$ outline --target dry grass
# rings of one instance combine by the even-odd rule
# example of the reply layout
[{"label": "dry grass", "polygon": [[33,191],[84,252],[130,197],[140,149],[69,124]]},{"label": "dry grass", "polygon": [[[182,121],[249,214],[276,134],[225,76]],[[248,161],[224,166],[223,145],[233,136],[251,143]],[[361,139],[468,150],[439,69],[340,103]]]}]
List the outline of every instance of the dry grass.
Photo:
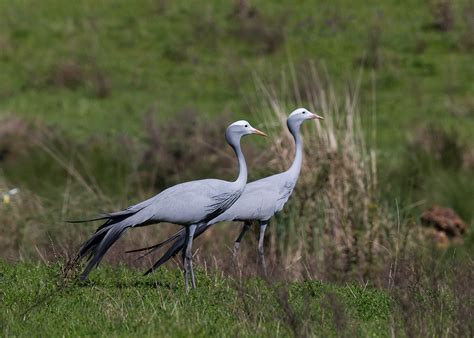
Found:
[{"label": "dry grass", "polygon": [[[304,130],[305,158],[299,181],[292,197],[283,214],[274,221],[270,231],[268,250],[272,260],[280,262],[297,276],[309,273],[314,277],[347,278],[354,272],[362,279],[377,267],[377,257],[394,247],[393,240],[397,231],[396,220],[379,201],[377,194],[377,170],[375,149],[367,146],[361,127],[357,103],[358,84],[356,83],[354,92],[347,94],[341,98],[329,84],[328,79],[322,79],[314,66],[310,66],[303,80],[295,77],[290,69],[291,85],[280,93],[259,81],[260,95],[266,98],[259,110],[267,111],[266,125],[284,125],[289,111],[293,108],[302,104],[325,118],[322,122],[317,121]],[[273,137],[270,167],[284,170],[289,166],[293,156],[292,136],[282,127],[282,132]],[[295,271],[292,266],[299,266],[299,271]],[[306,263],[295,265],[299,261]]]},{"label": "dry grass", "polygon": [[33,194],[22,189],[7,201],[3,197],[13,186],[7,182],[0,176],[0,224],[2,224],[2,231],[0,237],[0,244],[2,257],[9,260],[15,260],[32,254],[41,258],[41,249],[49,244],[44,241],[48,240],[42,236],[40,231],[37,231],[38,219],[42,218],[44,211],[43,207],[39,198]]},{"label": "dry grass", "polygon": [[440,336],[452,335],[462,337],[472,336],[474,331],[473,320],[473,303],[474,295],[471,287],[467,281],[472,278],[473,270],[473,261],[469,259],[461,259],[456,263],[451,262],[447,267],[440,256],[435,253],[418,252],[411,254],[401,261],[396,282],[389,292],[394,302],[394,321],[399,323],[393,329],[397,336],[417,337],[429,335]]}]

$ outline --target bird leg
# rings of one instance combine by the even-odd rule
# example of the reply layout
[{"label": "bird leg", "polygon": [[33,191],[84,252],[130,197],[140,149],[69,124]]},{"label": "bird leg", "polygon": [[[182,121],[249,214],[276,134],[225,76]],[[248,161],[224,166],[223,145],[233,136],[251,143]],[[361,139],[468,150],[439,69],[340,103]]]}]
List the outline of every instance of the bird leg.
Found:
[{"label": "bird leg", "polygon": [[185,237],[184,244],[181,251],[182,261],[183,267],[185,274],[185,288],[187,292],[189,288],[188,285],[188,267],[186,257],[186,251],[189,238],[189,231],[190,233],[189,227],[185,227]]},{"label": "bird leg", "polygon": [[192,263],[192,244],[193,238],[197,225],[198,224],[194,224],[186,227],[186,234],[185,245],[183,248],[183,263],[185,271],[185,285],[186,291],[189,291],[189,271],[191,274],[191,278],[192,288],[196,288],[195,280]]},{"label": "bird leg", "polygon": [[258,250],[259,254],[260,262],[262,265],[263,271],[265,276],[267,276],[267,269],[264,254],[264,236],[268,221],[263,221],[261,222],[260,223],[260,231],[258,245]]},{"label": "bird leg", "polygon": [[245,221],[241,231],[239,235],[234,244],[233,253],[232,251],[233,257],[233,261],[235,265],[236,262],[237,254],[238,254],[240,246],[240,242],[247,231],[250,229],[251,223],[250,221]]}]

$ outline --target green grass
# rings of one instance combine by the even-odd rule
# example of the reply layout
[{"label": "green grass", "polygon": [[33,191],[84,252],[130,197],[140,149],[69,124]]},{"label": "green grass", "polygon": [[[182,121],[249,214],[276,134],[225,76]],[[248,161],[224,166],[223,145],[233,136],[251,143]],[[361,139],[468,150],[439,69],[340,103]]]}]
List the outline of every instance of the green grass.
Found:
[{"label": "green grass", "polygon": [[[90,197],[86,188],[71,179],[64,169],[40,148],[13,155],[11,160],[0,162],[0,177],[6,186],[19,186],[30,205],[20,212],[9,206],[0,206],[9,220],[8,212],[22,221],[15,225],[20,238],[28,238],[15,252],[27,252],[29,257],[36,255],[33,248],[49,246],[49,241],[78,245],[78,238],[71,239],[71,231],[62,224],[70,193],[73,197],[70,208],[78,215],[89,215],[108,208],[103,203],[108,197],[112,206],[125,206],[151,190],[149,182],[138,178],[130,159],[141,158],[142,152],[124,157],[120,136],[143,140],[144,116],[150,110],[160,125],[165,126],[183,110],[196,109],[201,116],[214,117],[229,111],[233,118],[260,119],[252,113],[260,104],[255,97],[254,73],[278,88],[288,86],[289,81],[282,81],[281,71],[289,78],[289,65],[295,66],[297,79],[304,77],[306,63],[311,60],[338,90],[338,103],[343,104],[345,87],[354,87],[360,72],[361,84],[358,106],[369,141],[375,125],[380,177],[379,192],[397,215],[394,200],[401,206],[402,217],[418,218],[421,209],[436,203],[453,208],[472,225],[474,180],[472,169],[446,163],[407,144],[429,123],[452,132],[468,150],[474,143],[474,82],[473,51],[463,46],[463,36],[470,33],[462,17],[474,14],[465,8],[469,0],[453,2],[454,29],[445,32],[428,29],[433,20],[428,1],[297,1],[250,1],[259,13],[249,25],[255,25],[250,33],[243,23],[231,18],[233,3],[213,0],[205,4],[186,1],[76,1],[44,0],[39,3],[30,0],[6,1],[0,3],[0,119],[7,116],[37,119],[55,128],[59,136],[53,144],[65,160],[81,157],[74,164],[89,184],[97,181],[106,198]],[[59,266],[34,265],[30,263],[8,264],[0,261],[0,320],[2,335],[69,336],[81,335],[270,336],[291,334],[291,318],[286,314],[270,286],[257,279],[246,280],[244,298],[230,279],[198,271],[198,290],[185,295],[180,271],[162,270],[148,278],[126,268],[102,268],[92,276],[93,283],[82,285],[69,283],[65,286],[58,276]],[[386,292],[352,285],[340,286],[312,281],[290,285],[289,300],[300,326],[321,337],[344,334],[336,323],[345,324],[347,332],[362,336],[390,336],[391,319],[400,320]],[[71,85],[61,85],[56,78],[61,68],[72,64],[79,73]],[[380,60],[378,68],[362,67],[359,62],[364,55],[372,55],[375,44]],[[270,39],[276,39],[276,48],[271,53],[264,50]],[[421,207],[410,210],[409,205],[420,202]],[[173,175],[181,180],[197,178]],[[472,247],[472,234],[467,243]]]},{"label": "green grass", "polygon": [[[2,309],[0,319],[3,336],[76,336],[80,335],[157,336],[287,336],[292,333],[273,287],[258,279],[251,279],[245,282],[243,296],[230,279],[198,271],[198,288],[187,295],[184,290],[182,274],[177,270],[161,270],[151,276],[143,277],[139,272],[121,268],[103,268],[92,275],[92,282],[83,285],[71,283],[64,284],[58,276],[60,267],[20,263],[13,266],[4,262],[0,264],[1,305]],[[344,328],[334,328],[333,316],[344,315],[343,323],[352,332],[365,336],[389,336],[390,298],[381,291],[350,285],[340,287],[314,281],[292,284],[289,289],[290,305],[300,320],[308,320],[309,330],[319,336],[335,335]],[[342,308],[336,314],[326,299],[326,295],[332,295],[332,300]]]},{"label": "green grass", "polygon": [[[139,136],[143,114],[153,106],[162,121],[189,106],[204,114],[216,115],[229,110],[240,116],[248,115],[247,103],[242,97],[254,89],[252,75],[254,71],[278,83],[280,71],[291,61],[297,66],[310,59],[326,69],[332,80],[341,87],[354,79],[360,68],[356,61],[369,51],[368,35],[376,27],[381,28],[377,44],[382,64],[377,70],[363,70],[362,96],[366,103],[363,114],[370,122],[372,107],[376,107],[379,144],[385,149],[400,149],[407,135],[416,125],[432,121],[446,127],[454,127],[472,142],[473,114],[461,117],[453,115],[454,110],[472,110],[473,79],[472,54],[462,48],[461,38],[466,29],[462,17],[467,2],[459,1],[453,6],[455,22],[453,30],[445,33],[426,29],[433,21],[429,5],[419,1],[405,1],[403,5],[396,1],[334,1],[330,3],[307,1],[251,2],[261,14],[257,23],[272,33],[282,30],[283,40],[273,53],[261,52],[266,37],[245,37],[238,21],[230,19],[233,3],[217,1],[203,4],[181,1],[165,1],[164,9],[159,11],[159,1],[105,1],[101,2],[77,1],[72,4],[56,0],[47,0],[33,6],[31,1],[0,2],[2,18],[0,38],[1,50],[0,113],[40,118],[62,127],[75,136],[86,136],[92,133],[124,133]],[[99,99],[94,93],[94,81],[87,78],[73,89],[59,88],[51,83],[55,67],[69,61],[74,61],[83,66],[85,72],[99,70],[110,84],[110,95]],[[376,92],[376,102],[371,101],[373,85]],[[370,81],[374,74],[375,84]]]}]

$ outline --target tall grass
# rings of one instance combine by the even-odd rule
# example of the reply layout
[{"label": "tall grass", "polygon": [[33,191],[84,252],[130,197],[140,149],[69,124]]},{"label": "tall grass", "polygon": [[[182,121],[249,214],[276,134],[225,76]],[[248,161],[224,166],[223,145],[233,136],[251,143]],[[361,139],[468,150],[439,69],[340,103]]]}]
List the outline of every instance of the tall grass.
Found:
[{"label": "tall grass", "polygon": [[[269,253],[273,260],[291,270],[295,277],[310,274],[313,278],[350,279],[354,274],[362,279],[379,267],[380,257],[392,256],[395,251],[398,226],[396,217],[381,200],[378,193],[376,152],[373,144],[366,144],[367,137],[362,128],[358,99],[359,83],[357,79],[353,92],[347,91],[341,95],[331,85],[327,77],[323,78],[314,65],[310,64],[299,73],[291,67],[280,79],[286,86],[278,90],[257,77],[258,95],[262,100],[255,110],[264,112],[264,121],[267,126],[278,126],[278,133],[272,135],[271,156],[269,166],[280,171],[286,170],[293,158],[293,139],[284,126],[289,112],[296,107],[302,105],[323,116],[326,120],[313,122],[304,131],[304,163],[297,186],[285,210],[274,220],[269,237]],[[375,130],[369,130],[369,136],[375,136]]]}]

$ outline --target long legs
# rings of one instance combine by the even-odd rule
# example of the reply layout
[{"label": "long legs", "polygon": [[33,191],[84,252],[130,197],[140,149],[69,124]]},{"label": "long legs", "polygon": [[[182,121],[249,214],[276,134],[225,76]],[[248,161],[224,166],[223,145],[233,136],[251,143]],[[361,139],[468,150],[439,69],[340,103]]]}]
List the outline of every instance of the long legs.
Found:
[{"label": "long legs", "polygon": [[189,291],[189,273],[191,273],[191,278],[192,288],[196,288],[195,278],[194,275],[192,261],[192,243],[197,224],[194,224],[186,227],[186,233],[185,244],[183,247],[182,256],[183,260],[183,264],[185,272],[185,285],[186,291]]},{"label": "long legs", "polygon": [[245,221],[241,231],[239,235],[235,241],[233,251],[233,258],[234,264],[240,247],[240,242],[247,231],[250,229],[251,225],[251,221]]},{"label": "long legs", "polygon": [[[260,230],[259,235],[258,246],[259,260],[262,266],[265,275],[267,274],[267,270],[266,265],[264,254],[264,237],[266,228],[268,224],[268,221],[260,221]],[[250,229],[251,221],[245,221],[241,231],[234,244],[233,253],[233,263],[235,264],[239,250],[241,241],[246,232]]]},{"label": "long legs", "polygon": [[264,236],[268,221],[260,221],[260,229],[258,245],[258,250],[260,261],[261,264],[265,275],[267,275],[267,269],[264,254]]}]

